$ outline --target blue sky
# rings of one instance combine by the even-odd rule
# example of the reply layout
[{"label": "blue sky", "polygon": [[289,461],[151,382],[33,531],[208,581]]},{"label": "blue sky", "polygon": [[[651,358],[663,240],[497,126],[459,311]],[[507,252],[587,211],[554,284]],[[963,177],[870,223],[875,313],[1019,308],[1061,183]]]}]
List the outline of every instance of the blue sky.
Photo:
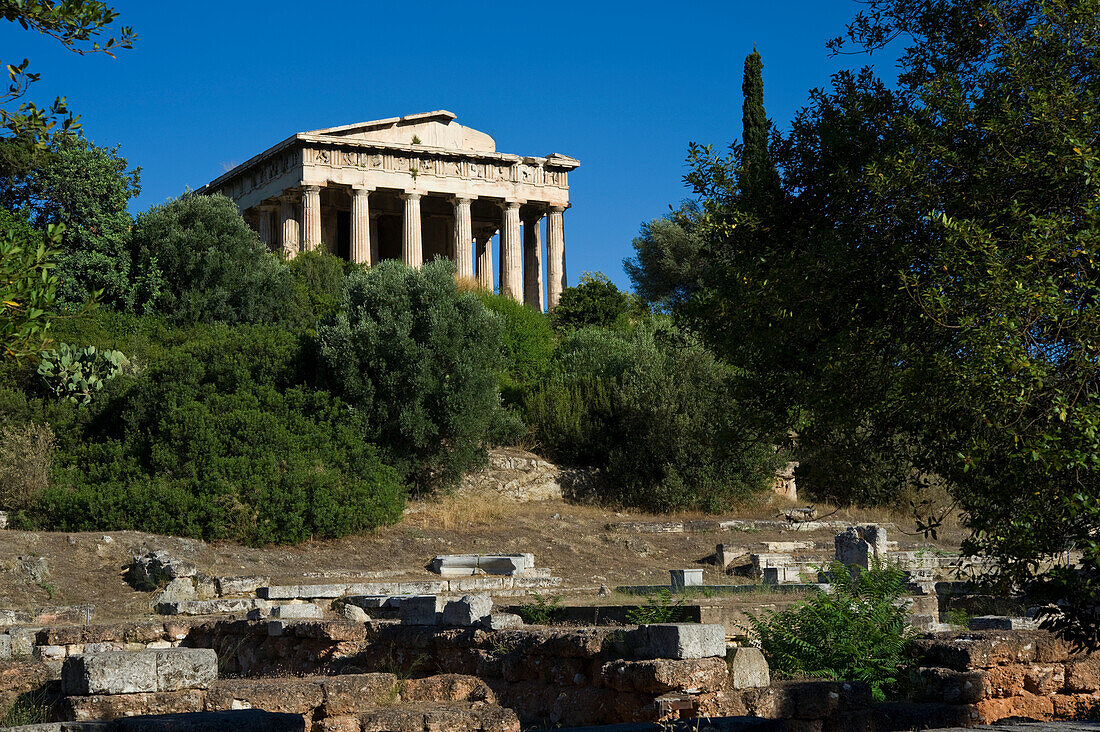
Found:
[{"label": "blue sky", "polygon": [[572,208],[566,213],[565,228],[570,285],[584,270],[601,270],[622,287],[630,286],[621,266],[642,223],[660,215],[689,194],[682,182],[688,141],[726,146],[740,134],[742,60],[755,43],[764,58],[765,103],[770,117],[784,128],[815,86],[824,86],[835,69],[868,62],[864,57],[829,58],[823,42],[839,33],[860,5],[848,0],[788,0],[784,2],[462,2],[273,2],[171,3],[115,0],[121,23],[133,26],[139,38],[133,50],[119,52],[117,58],[68,54],[58,43],[7,23],[0,26],[1,61],[8,63],[28,57],[43,79],[32,87],[30,98],[43,103],[62,93],[82,118],[86,135],[100,145],[121,146],[121,155],[142,168],[142,193],[131,206],[134,213],[203,184],[269,146],[299,131],[438,109],[454,111],[458,122],[490,133],[501,151],[534,156],[559,152],[578,158],[582,166],[570,176]]}]

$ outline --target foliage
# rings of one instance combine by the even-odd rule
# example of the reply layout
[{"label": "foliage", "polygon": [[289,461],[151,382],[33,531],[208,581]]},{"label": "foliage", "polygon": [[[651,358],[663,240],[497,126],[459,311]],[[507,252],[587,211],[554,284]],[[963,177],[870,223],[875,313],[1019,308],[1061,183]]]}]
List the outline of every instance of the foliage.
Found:
[{"label": "foliage", "polygon": [[734,501],[766,488],[778,463],[770,434],[757,432],[731,394],[736,375],[691,337],[669,326],[647,323],[628,333],[588,327],[564,336],[555,353],[555,371],[527,401],[527,411],[537,440],[550,455],[566,463],[598,466],[605,472],[601,497],[609,502],[663,511],[694,507],[713,511],[727,509]]},{"label": "foliage", "polygon": [[133,228],[132,243],[135,261],[145,268],[159,270],[164,281],[151,308],[179,322],[271,323],[298,321],[302,315],[295,307],[295,281],[287,265],[268,252],[240,215],[233,201],[220,194],[207,196],[189,193],[138,215]]},{"label": "foliage", "polygon": [[576,286],[566,288],[562,291],[558,304],[551,312],[551,321],[557,330],[577,329],[586,326],[611,326],[628,311],[629,303],[626,294],[619,290],[604,274],[585,272]]},{"label": "foliage", "polygon": [[524,623],[532,625],[547,625],[558,619],[561,615],[560,596],[546,596],[533,591],[529,593],[532,599],[528,602],[521,603],[516,609],[517,614],[523,619]]},{"label": "foliage", "polygon": [[48,476],[56,443],[53,430],[46,424],[28,423],[24,425],[16,424],[6,424],[0,427],[0,508],[9,511],[21,510],[30,506],[36,495],[48,486]]},{"label": "foliage", "polygon": [[[119,28],[117,37],[108,37],[101,43],[99,39],[119,15],[105,3],[94,0],[8,0],[0,4],[0,12],[5,20],[19,24],[25,30],[32,29],[57,40],[66,48],[80,54],[100,52],[113,56],[113,49],[131,48],[135,37],[130,27]],[[0,125],[13,137],[18,138],[33,149],[45,146],[59,121],[62,134],[79,129],[79,124],[69,111],[64,97],[58,97],[49,108],[43,109],[31,102],[25,102],[15,109],[0,109]],[[39,81],[39,74],[28,71],[29,60],[25,59],[20,63],[6,64],[10,86],[0,97],[0,105],[9,103],[23,96],[31,83]]]},{"label": "foliage", "polygon": [[696,233],[697,208],[689,202],[667,216],[653,220],[642,226],[640,236],[632,240],[636,256],[624,260],[623,267],[633,284],[635,293],[645,302],[662,311],[669,311],[688,302],[692,296],[705,286],[707,260],[703,248],[704,242]]},{"label": "foliage", "polygon": [[554,337],[549,318],[537,310],[519,303],[509,297],[498,295],[485,291],[479,291],[478,296],[485,307],[499,316],[503,326],[502,335],[505,366],[501,379],[501,391],[506,404],[521,405],[525,396],[550,370],[554,344]]},{"label": "foliage", "polygon": [[56,349],[43,352],[40,356],[38,372],[46,386],[57,398],[66,399],[78,405],[87,405],[109,380],[132,369],[132,364],[121,351],[107,350],[97,350],[95,345],[80,349],[61,342]]},{"label": "foliage", "polygon": [[739,175],[740,189],[751,199],[767,201],[778,192],[779,177],[769,150],[769,134],[771,125],[767,119],[763,99],[762,60],[754,45],[753,51],[745,59],[742,89],[743,93],[742,140],[744,146]]},{"label": "foliage", "polygon": [[474,294],[458,292],[450,262],[441,259],[414,270],[394,261],[385,261],[365,272],[354,272],[347,278],[343,310],[322,324],[318,332],[321,373],[332,391],[354,406],[366,421],[363,438],[380,445],[394,464],[422,491],[434,485],[453,485],[465,471],[484,463],[489,444],[519,430],[501,407],[496,375],[502,364],[502,324]]},{"label": "foliage", "polygon": [[61,232],[60,227],[50,227],[45,235],[35,232],[26,220],[4,209],[0,209],[0,347],[3,351],[1,361],[9,358],[20,359],[35,354],[49,343],[50,316],[56,297],[58,281],[52,270]]},{"label": "foliage", "polygon": [[51,484],[18,519],[20,525],[66,531],[130,529],[210,539],[230,539],[252,545],[341,536],[399,520],[405,494],[396,471],[379,460],[376,449],[363,441],[364,420],[338,399],[301,383],[302,345],[297,336],[266,326],[212,326],[191,330],[188,342],[170,350],[136,377],[116,377],[86,411],[88,416],[69,428],[71,433],[58,451]]},{"label": "foliage", "polygon": [[682,597],[674,600],[670,589],[664,589],[655,595],[648,596],[645,605],[637,607],[627,613],[626,618],[628,623],[638,625],[686,622],[686,612],[683,608],[684,604]]},{"label": "foliage", "polygon": [[345,279],[354,266],[336,256],[318,249],[299,253],[286,263],[294,281],[295,296],[304,312],[311,313],[313,318],[318,320],[335,314],[341,306]]},{"label": "foliage", "polygon": [[104,300],[121,308],[139,308],[155,296],[158,285],[156,274],[134,266],[128,245],[131,220],[126,203],[140,192],[140,169],[127,170],[127,161],[118,155],[118,149],[100,148],[79,136],[55,136],[47,149],[35,157],[28,170],[9,170],[0,182],[0,202],[6,207],[27,212],[32,225],[43,231],[51,224],[64,224],[61,249],[57,258],[57,273],[60,280],[59,301],[75,305],[85,303],[101,290]]},{"label": "foliage", "polygon": [[834,561],[829,572],[829,591],[815,591],[808,600],[780,611],[764,610],[761,616],[749,615],[749,620],[773,673],[784,677],[813,677],[867,682],[876,700],[883,700],[887,689],[898,680],[912,632],[907,622],[905,610],[896,604],[906,591],[906,572],[895,567],[877,567],[867,571]]}]

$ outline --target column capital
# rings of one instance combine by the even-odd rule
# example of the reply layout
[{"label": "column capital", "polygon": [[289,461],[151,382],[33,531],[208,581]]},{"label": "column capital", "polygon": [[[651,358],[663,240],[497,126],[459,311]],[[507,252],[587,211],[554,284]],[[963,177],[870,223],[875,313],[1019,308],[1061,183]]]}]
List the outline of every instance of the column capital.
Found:
[{"label": "column capital", "polygon": [[545,216],[547,212],[545,209],[540,208],[535,210],[530,211],[523,216],[522,217],[525,222],[536,222],[541,220]]},{"label": "column capital", "polygon": [[506,210],[511,209],[517,209],[525,203],[525,201],[517,200],[505,200],[500,204],[501,208]]},{"label": "column capital", "polygon": [[351,194],[354,196],[365,196],[374,191],[375,190],[373,187],[365,186],[354,186],[354,184],[351,188]]},{"label": "column capital", "polygon": [[462,195],[456,195],[452,197],[453,204],[462,205],[470,205],[472,201],[476,199],[476,196]]},{"label": "column capital", "polygon": [[553,205],[548,207],[549,212],[557,214],[562,214],[566,210],[565,206]]},{"label": "column capital", "polygon": [[300,187],[303,193],[319,193],[322,187],[321,185],[315,184],[307,184],[303,183]]},{"label": "column capital", "polygon": [[402,200],[418,200],[421,198],[421,194],[417,192],[405,191],[397,195]]},{"label": "column capital", "polygon": [[261,211],[269,212],[277,210],[277,204],[264,202],[257,205],[256,208]]}]

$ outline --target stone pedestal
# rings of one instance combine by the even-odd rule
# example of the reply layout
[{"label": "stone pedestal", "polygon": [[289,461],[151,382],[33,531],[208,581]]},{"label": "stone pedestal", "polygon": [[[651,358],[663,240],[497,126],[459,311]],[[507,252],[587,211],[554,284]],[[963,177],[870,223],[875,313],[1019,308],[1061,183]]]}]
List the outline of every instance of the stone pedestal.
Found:
[{"label": "stone pedestal", "polygon": [[500,270],[500,294],[513,299],[518,302],[522,302],[522,268],[520,230],[520,202],[510,201],[504,204],[501,235]]},{"label": "stone pedestal", "polygon": [[302,240],[301,251],[311,251],[319,247],[321,243],[320,187],[313,185],[303,185],[302,190],[302,219],[301,232]]},{"label": "stone pedestal", "polygon": [[402,249],[403,262],[408,266],[418,268],[423,264],[422,228],[419,193],[407,192],[399,196],[404,202]]},{"label": "stone pedestal", "polygon": [[459,197],[454,199],[454,249],[458,276],[463,278],[472,279],[474,275],[472,245],[473,239],[471,215],[471,198]]},{"label": "stone pedestal", "polygon": [[564,207],[554,206],[549,209],[547,217],[547,296],[548,306],[551,310],[557,305],[562,291],[566,286],[563,217]]}]

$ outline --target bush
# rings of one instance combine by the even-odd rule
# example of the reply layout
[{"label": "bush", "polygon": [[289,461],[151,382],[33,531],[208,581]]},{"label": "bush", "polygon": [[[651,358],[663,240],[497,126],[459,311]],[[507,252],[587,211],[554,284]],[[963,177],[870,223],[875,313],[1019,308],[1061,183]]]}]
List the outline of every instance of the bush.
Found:
[{"label": "bush", "polygon": [[319,355],[323,375],[334,392],[357,408],[367,426],[363,437],[380,445],[392,460],[421,490],[434,484],[453,485],[464,472],[485,462],[487,445],[519,429],[501,407],[496,374],[502,365],[501,323],[472,293],[458,293],[451,263],[439,259],[416,270],[394,261],[385,261],[366,272],[353,272],[347,279],[343,311],[323,323],[318,331]]},{"label": "bush", "polygon": [[511,298],[483,291],[477,293],[484,306],[499,316],[503,325],[504,370],[501,379],[501,391],[505,402],[511,405],[520,406],[528,390],[549,373],[554,347],[554,335],[548,317],[537,310],[519,303]]},{"label": "bush", "polygon": [[912,632],[903,609],[896,602],[906,593],[906,572],[896,567],[880,567],[867,571],[834,562],[830,570],[830,591],[815,591],[809,600],[781,611],[764,610],[762,617],[748,616],[773,673],[783,677],[808,677],[867,682],[877,700],[884,700],[886,690],[898,680]]},{"label": "bush", "polygon": [[159,294],[153,303],[153,310],[179,322],[272,323],[298,321],[302,316],[295,305],[294,280],[286,264],[268,252],[240,215],[234,203],[223,195],[204,196],[189,193],[179,198],[140,214],[134,225],[132,239],[134,258],[146,268],[157,268],[164,279]]},{"label": "bush", "polygon": [[621,291],[603,274],[599,272],[594,273],[584,272],[577,286],[565,288],[561,294],[558,304],[551,312],[551,317],[554,327],[560,330],[565,330],[591,326],[610,327],[626,314],[629,307],[629,301],[627,295]]},{"label": "bush", "polygon": [[318,250],[301,252],[287,263],[290,272],[293,277],[296,299],[303,312],[310,313],[314,320],[335,314],[342,304],[345,276],[356,267],[337,256]]},{"label": "bush", "polygon": [[28,423],[24,425],[10,424],[0,427],[0,508],[10,511],[22,510],[30,506],[36,496],[48,487],[48,477],[56,441],[53,431],[48,425]]},{"label": "bush", "polygon": [[59,238],[58,231],[52,230],[48,237],[34,231],[25,217],[0,208],[0,362],[9,359],[16,360],[33,355],[49,342],[50,315],[56,299],[59,282],[53,271]]},{"label": "bush", "polygon": [[87,405],[108,381],[132,369],[132,364],[121,351],[97,349],[94,345],[79,349],[61,342],[57,349],[45,351],[41,354],[37,372],[50,392],[56,397],[66,399],[76,404]]},{"label": "bush", "polygon": [[756,433],[732,396],[733,373],[697,342],[671,327],[649,323],[627,333],[597,328],[584,328],[563,338],[555,355],[555,371],[527,401],[528,415],[537,440],[552,456],[566,463],[600,466],[606,473],[600,496],[613,503],[658,511],[695,508],[711,511],[727,510],[733,502],[767,488],[779,463],[770,436]]},{"label": "bush", "polygon": [[348,406],[325,392],[306,387],[300,377],[302,346],[297,336],[269,326],[214,326],[191,330],[188,344],[173,348],[138,377],[116,377],[90,407],[88,419],[58,459],[53,482],[18,519],[24,526],[69,531],[130,529],[211,539],[230,539],[252,545],[342,536],[399,520],[406,495],[397,472],[378,457],[376,449],[362,440],[367,425]]}]

